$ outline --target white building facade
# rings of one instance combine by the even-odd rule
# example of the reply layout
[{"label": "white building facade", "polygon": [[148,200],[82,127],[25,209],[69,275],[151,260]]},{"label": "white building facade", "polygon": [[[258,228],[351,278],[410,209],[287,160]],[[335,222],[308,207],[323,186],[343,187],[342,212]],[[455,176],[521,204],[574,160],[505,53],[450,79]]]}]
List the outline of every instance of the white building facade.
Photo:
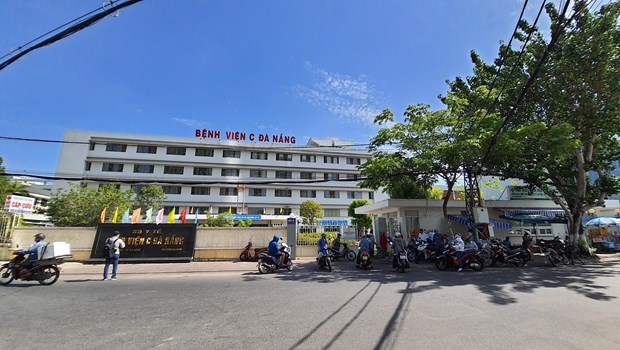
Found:
[{"label": "white building facade", "polygon": [[[324,210],[324,222],[328,224],[349,225],[350,221],[347,212],[349,204],[356,199],[365,199],[373,202],[374,194],[372,190],[357,187],[360,175],[357,168],[371,157],[365,149],[355,149],[351,147],[352,143],[335,139],[310,139],[307,145],[297,145],[294,138],[285,138],[289,143],[260,142],[257,137],[251,142],[245,134],[241,141],[216,139],[224,133],[209,133],[210,138],[199,138],[199,130],[195,130],[197,138],[183,138],[82,131],[66,131],[56,170],[56,177],[79,178],[89,187],[96,187],[106,182],[111,182],[122,189],[133,188],[136,193],[144,186],[151,184],[162,186],[166,195],[165,210],[166,214],[174,208],[176,214],[186,209],[188,222],[192,220],[197,211],[199,221],[210,215],[231,212],[237,219],[250,218],[256,226],[273,226],[283,224],[291,214],[299,215],[300,204],[308,199],[320,203]],[[56,181],[56,187],[68,187],[68,181]]]}]

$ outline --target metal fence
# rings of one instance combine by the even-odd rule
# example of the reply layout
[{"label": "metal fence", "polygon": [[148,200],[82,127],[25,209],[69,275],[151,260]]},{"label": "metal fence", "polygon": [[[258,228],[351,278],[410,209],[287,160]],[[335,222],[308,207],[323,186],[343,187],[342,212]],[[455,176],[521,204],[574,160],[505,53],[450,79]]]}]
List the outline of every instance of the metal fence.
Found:
[{"label": "metal fence", "polygon": [[355,226],[332,226],[310,225],[299,225],[297,232],[297,246],[316,246],[323,233],[327,235],[328,244],[330,244],[339,232],[343,235],[342,239],[346,242],[355,241],[359,241],[361,235]]},{"label": "metal fence", "polygon": [[13,214],[9,213],[0,213],[0,243],[8,243],[10,240],[12,234],[13,226],[15,226],[17,221],[19,217]]}]

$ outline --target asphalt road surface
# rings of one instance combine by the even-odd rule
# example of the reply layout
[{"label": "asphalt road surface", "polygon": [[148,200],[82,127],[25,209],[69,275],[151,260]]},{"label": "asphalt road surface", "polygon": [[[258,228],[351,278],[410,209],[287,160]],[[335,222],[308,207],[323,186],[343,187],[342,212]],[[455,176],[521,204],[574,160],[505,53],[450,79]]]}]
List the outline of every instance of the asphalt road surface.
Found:
[{"label": "asphalt road surface", "polygon": [[454,271],[440,272],[430,265],[414,266],[413,271],[402,274],[390,271],[390,265],[376,264],[376,270],[360,271],[347,262],[335,262],[333,272],[318,271],[313,261],[296,262],[295,271],[263,275],[257,274],[254,263],[242,263],[234,268],[209,271],[194,268],[190,271],[157,271],[157,264],[148,271],[121,265],[118,281],[100,281],[100,266],[65,270],[57,283],[51,286],[41,286],[35,282],[16,282],[0,288],[0,312],[2,316],[0,340],[0,349],[365,349],[620,349],[620,265],[505,268],[487,269],[479,274],[470,270],[460,273]]}]

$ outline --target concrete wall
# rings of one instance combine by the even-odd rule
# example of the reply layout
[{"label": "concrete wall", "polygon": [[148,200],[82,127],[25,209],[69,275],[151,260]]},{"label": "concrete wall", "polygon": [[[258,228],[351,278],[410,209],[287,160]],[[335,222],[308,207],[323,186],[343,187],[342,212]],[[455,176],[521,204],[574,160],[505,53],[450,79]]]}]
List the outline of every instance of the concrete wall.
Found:
[{"label": "concrete wall", "polygon": [[[254,248],[266,247],[275,234],[286,238],[286,228],[199,228],[197,232],[194,253],[194,260],[204,260],[233,259],[238,258],[245,245],[251,240]],[[43,228],[15,227],[10,247],[0,247],[0,260],[9,260],[13,251],[22,248],[28,248],[34,241],[33,236],[37,233],[41,232],[46,234],[46,242],[56,241],[69,243],[73,257],[65,260],[72,261],[85,261],[89,259],[97,228],[91,227],[59,228],[53,227]]]}]

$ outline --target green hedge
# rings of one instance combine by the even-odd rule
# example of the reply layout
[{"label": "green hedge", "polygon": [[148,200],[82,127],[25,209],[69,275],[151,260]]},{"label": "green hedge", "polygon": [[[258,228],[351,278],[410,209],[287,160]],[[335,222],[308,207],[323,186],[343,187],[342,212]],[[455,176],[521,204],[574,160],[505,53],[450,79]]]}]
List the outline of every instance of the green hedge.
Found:
[{"label": "green hedge", "polygon": [[[299,233],[297,236],[297,245],[317,245],[318,241],[321,237],[323,233]],[[337,232],[325,232],[327,241],[330,246],[333,241],[337,237]],[[348,244],[350,248],[356,247],[357,241],[353,240],[342,240],[342,243]]]}]

